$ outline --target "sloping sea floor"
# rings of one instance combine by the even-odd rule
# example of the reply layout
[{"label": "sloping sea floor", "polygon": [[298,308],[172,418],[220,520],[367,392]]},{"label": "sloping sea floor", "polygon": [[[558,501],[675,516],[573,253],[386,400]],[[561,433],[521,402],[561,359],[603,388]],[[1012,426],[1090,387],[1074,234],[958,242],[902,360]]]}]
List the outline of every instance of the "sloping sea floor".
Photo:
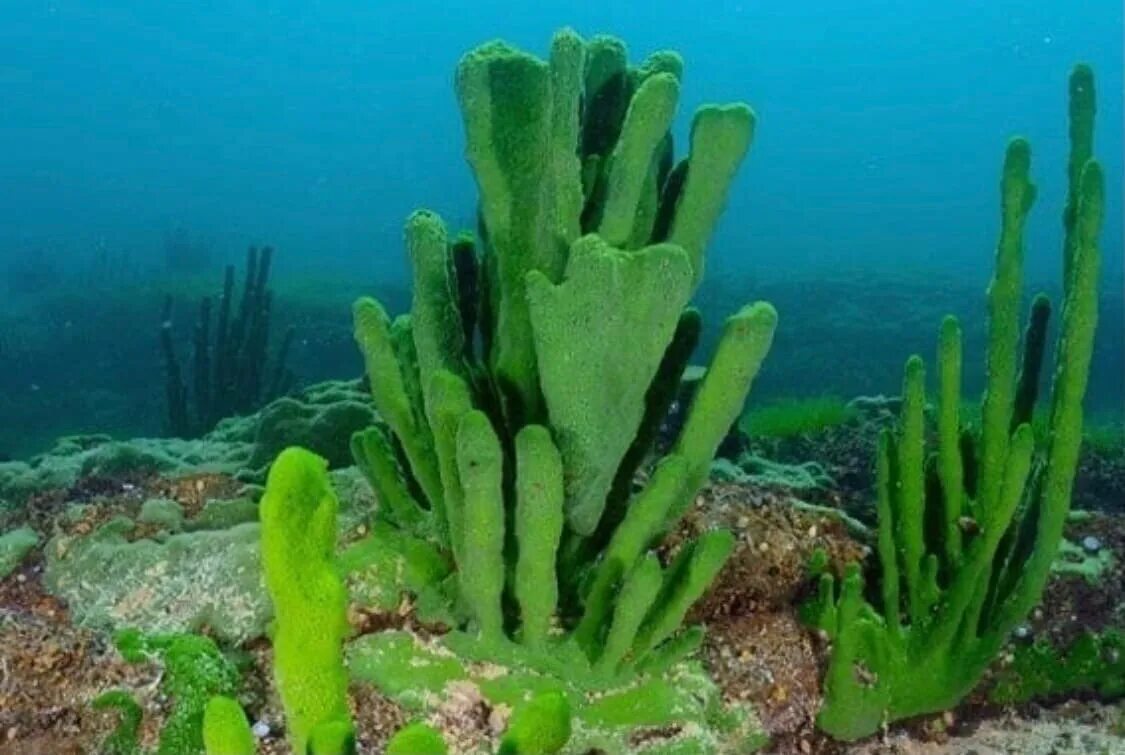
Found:
[{"label": "sloping sea floor", "polygon": [[[96,753],[116,724],[116,715],[92,709],[91,700],[111,688],[131,691],[145,709],[141,742],[152,747],[171,705],[160,689],[157,665],[127,663],[112,646],[109,630],[136,625],[150,631],[177,631],[194,626],[246,651],[242,700],[252,720],[263,724],[259,753],[286,753],[282,713],[270,675],[271,650],[262,634],[268,615],[253,568],[257,554],[254,502],[263,469],[254,463],[273,452],[267,411],[224,427],[201,442],[149,441],[118,445],[103,437],[72,438],[28,466],[0,465],[0,494],[10,502],[0,512],[0,533],[27,526],[37,535],[0,582],[0,752],[13,755]],[[711,592],[693,611],[692,620],[707,624],[703,660],[728,700],[752,700],[771,741],[766,752],[882,755],[923,753],[1006,754],[1125,753],[1125,705],[1078,686],[1015,702],[997,702],[996,694],[1034,643],[1049,643],[1063,657],[1087,638],[1125,632],[1125,452],[1120,444],[1089,444],[1085,449],[1065,543],[1042,604],[1018,632],[971,697],[954,711],[896,724],[866,741],[848,746],[830,741],[814,728],[827,643],[800,623],[797,610],[812,588],[806,565],[815,550],[824,550],[833,570],[869,554],[874,439],[886,411],[870,410],[844,424],[779,440],[752,440],[739,458],[721,465],[673,540],[716,525],[732,528],[739,538],[736,552]],[[362,401],[355,385],[338,384],[306,400],[303,414],[289,406],[289,432],[304,417],[307,442],[334,461],[333,480],[342,502],[340,543],[352,542],[365,532],[365,513],[374,504],[369,490],[327,438],[340,436],[340,422],[362,424],[368,417],[339,412],[327,436],[308,429],[338,405]],[[370,687],[354,684],[351,692],[362,752],[374,754],[409,716]],[[482,699],[470,697],[455,703],[442,719],[458,741],[484,741],[494,734],[495,718]],[[406,602],[391,611],[351,610],[348,618],[357,634],[399,627],[426,634]],[[159,546],[172,538],[191,543],[185,558]],[[1101,659],[1100,667],[1121,669],[1120,655]]]}]

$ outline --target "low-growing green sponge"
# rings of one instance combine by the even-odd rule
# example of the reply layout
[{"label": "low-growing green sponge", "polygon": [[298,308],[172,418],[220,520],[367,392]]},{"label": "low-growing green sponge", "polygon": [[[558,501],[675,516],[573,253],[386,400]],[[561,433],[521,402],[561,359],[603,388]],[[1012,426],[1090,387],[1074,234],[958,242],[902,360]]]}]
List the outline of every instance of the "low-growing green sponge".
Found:
[{"label": "low-growing green sponge", "polygon": [[[535,695],[514,710],[497,750],[497,755],[554,755],[565,747],[571,736],[571,712],[566,696],[558,692],[544,692]],[[416,721],[399,730],[387,744],[386,755],[446,755],[449,750],[444,738],[440,732],[425,722]]]},{"label": "low-growing green sponge", "polygon": [[92,707],[97,710],[117,710],[119,714],[118,723],[108,737],[101,742],[100,751],[103,755],[137,755],[141,752],[139,743],[140,727],[143,720],[143,710],[131,694],[123,690],[111,690],[100,695],[92,701]]},{"label": "low-growing green sponge", "polygon": [[[156,751],[158,755],[181,755],[204,752],[204,715],[209,701],[216,696],[234,696],[242,680],[237,669],[209,637],[190,634],[145,635],[135,630],[125,630],[115,634],[114,643],[124,659],[131,663],[156,662],[162,666],[161,689],[172,701],[172,706],[161,730]],[[98,698],[94,707],[112,706],[122,709],[121,726],[102,744],[104,751],[118,753],[139,752],[136,739],[142,713],[128,694],[122,691],[113,691]]]},{"label": "low-growing green sponge", "polygon": [[387,744],[386,755],[446,755],[448,748],[445,741],[440,732],[423,722],[415,722],[398,731]]},{"label": "low-growing green sponge", "polygon": [[558,692],[545,692],[534,696],[514,711],[499,747],[499,755],[550,755],[562,751],[571,737],[571,709],[566,696]]}]

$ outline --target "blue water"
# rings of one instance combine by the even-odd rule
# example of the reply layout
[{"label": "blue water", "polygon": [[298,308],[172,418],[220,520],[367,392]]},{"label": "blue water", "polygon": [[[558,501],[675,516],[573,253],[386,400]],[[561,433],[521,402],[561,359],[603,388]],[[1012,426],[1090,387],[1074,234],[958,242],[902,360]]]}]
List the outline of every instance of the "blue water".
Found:
[{"label": "blue water", "polygon": [[[760,117],[756,141],[731,193],[727,214],[710,248],[710,272],[778,280],[788,276],[952,272],[982,289],[989,273],[998,217],[997,174],[1007,138],[1020,133],[1032,141],[1040,198],[1028,231],[1028,278],[1048,282],[1057,278],[1066,145],[1066,77],[1073,62],[1088,61],[1099,79],[1098,154],[1109,177],[1104,235],[1106,291],[1120,297],[1122,273],[1122,7],[1119,0],[876,1],[758,2],[460,2],[239,0],[182,2],[99,0],[9,0],[0,7],[0,258],[42,248],[65,263],[98,246],[127,250],[136,258],[157,257],[168,229],[185,227],[204,234],[222,258],[237,259],[247,244],[265,241],[278,247],[280,272],[335,272],[370,281],[404,279],[401,220],[418,205],[434,208],[458,225],[472,219],[475,190],[462,156],[463,136],[450,79],[461,53],[495,36],[542,54],[554,29],[569,24],[586,36],[605,31],[625,38],[634,60],[665,46],[680,50],[688,65],[677,131],[682,136],[696,104],[740,98],[752,104]],[[1103,321],[1101,341],[1120,349],[1122,322]]]}]

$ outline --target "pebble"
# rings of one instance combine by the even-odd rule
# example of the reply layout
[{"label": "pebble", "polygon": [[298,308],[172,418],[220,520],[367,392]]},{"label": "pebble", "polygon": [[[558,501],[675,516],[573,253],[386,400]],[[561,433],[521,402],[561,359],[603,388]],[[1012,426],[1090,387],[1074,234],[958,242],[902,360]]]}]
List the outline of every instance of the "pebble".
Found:
[{"label": "pebble", "polygon": [[258,739],[264,739],[270,735],[271,729],[267,722],[260,720],[253,724],[252,729],[253,736]]},{"label": "pebble", "polygon": [[1031,638],[1032,632],[1031,628],[1025,624],[1021,624],[1015,628],[1013,634],[1017,640],[1025,641]]},{"label": "pebble", "polygon": [[1102,544],[1099,538],[1090,535],[1083,538],[1081,542],[1082,548],[1088,553],[1095,554],[1102,549]]}]

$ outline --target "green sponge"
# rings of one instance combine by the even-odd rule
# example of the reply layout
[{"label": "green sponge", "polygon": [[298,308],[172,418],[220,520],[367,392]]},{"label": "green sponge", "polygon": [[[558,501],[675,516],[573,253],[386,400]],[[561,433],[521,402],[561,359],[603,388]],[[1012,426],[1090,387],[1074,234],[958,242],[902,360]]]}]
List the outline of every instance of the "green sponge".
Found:
[{"label": "green sponge", "polygon": [[571,709],[567,697],[560,691],[540,693],[514,711],[499,748],[499,755],[549,755],[561,751],[571,737]]},{"label": "green sponge", "polygon": [[215,696],[207,703],[203,718],[203,738],[206,755],[253,755],[256,751],[254,737],[241,705],[234,699],[224,696]]},{"label": "green sponge", "polygon": [[386,755],[446,755],[448,749],[442,735],[432,727],[422,722],[415,722],[401,729],[388,743],[386,749]]},{"label": "green sponge", "polygon": [[286,712],[289,737],[294,752],[303,753],[313,728],[326,720],[348,720],[347,679],[342,659],[342,645],[348,631],[346,615],[346,592],[333,563],[338,502],[328,481],[326,460],[295,446],[282,452],[271,467],[260,507],[263,571],[276,616],[273,640],[275,677]]}]

